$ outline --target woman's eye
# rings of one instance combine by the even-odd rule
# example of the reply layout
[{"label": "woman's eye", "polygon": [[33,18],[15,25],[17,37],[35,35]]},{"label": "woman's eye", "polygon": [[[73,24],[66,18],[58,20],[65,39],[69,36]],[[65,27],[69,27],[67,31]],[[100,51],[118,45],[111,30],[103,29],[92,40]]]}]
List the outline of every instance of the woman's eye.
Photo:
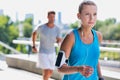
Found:
[{"label": "woman's eye", "polygon": [[86,15],[89,15],[89,13],[86,13]]},{"label": "woman's eye", "polygon": [[94,13],[94,16],[98,15],[96,14],[98,13]]}]

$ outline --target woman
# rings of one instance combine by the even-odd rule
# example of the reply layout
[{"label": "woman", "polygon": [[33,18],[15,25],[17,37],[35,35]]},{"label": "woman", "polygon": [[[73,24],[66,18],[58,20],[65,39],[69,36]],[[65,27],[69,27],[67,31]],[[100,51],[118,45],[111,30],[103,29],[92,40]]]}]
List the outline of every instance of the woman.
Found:
[{"label": "woman", "polygon": [[81,20],[81,27],[78,27],[80,28],[74,30],[66,36],[63,42],[62,42],[60,50],[65,52],[65,57],[68,58],[68,65],[64,64],[59,68],[58,67],[59,72],[61,72],[65,74],[63,78],[63,80],[103,80],[101,72],[100,67],[99,61],[98,61],[100,53],[99,45],[102,40],[102,34],[99,32],[92,29],[96,22],[97,18],[97,7],[95,3],[91,1],[85,1],[81,3],[79,7],[79,11],[77,15],[79,20]]}]

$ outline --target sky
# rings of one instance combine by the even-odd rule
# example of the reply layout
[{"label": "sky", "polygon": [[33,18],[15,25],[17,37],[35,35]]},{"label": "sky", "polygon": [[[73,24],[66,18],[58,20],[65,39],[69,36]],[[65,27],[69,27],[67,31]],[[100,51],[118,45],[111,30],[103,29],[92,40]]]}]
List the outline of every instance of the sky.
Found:
[{"label": "sky", "polygon": [[[76,21],[77,19],[78,21],[77,17],[78,7],[82,0],[0,0],[0,9],[3,9],[5,15],[9,15],[14,22],[16,19],[16,13],[18,13],[18,17],[19,21],[20,21],[24,20],[25,16],[25,14],[31,13],[34,14],[34,23],[37,24],[39,19],[40,20],[42,24],[43,23],[47,21],[47,12],[51,10],[54,10],[56,13],[56,20],[57,18],[57,13],[60,12],[62,13],[62,22],[65,23],[72,23]],[[116,18],[119,23],[120,21],[120,13],[119,9],[120,5],[119,0],[91,0],[93,1],[97,4],[98,10],[98,20],[104,20],[110,18]]]}]

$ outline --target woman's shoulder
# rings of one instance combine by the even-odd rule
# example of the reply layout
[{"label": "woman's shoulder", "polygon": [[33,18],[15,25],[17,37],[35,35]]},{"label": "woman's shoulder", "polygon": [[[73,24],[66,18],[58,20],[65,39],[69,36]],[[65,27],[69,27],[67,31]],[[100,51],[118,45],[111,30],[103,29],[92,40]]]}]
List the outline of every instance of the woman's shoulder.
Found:
[{"label": "woman's shoulder", "polygon": [[74,37],[74,32],[73,31],[69,32],[66,36],[66,38],[73,39]]},{"label": "woman's shoulder", "polygon": [[74,40],[74,30],[73,30],[68,33],[67,34],[65,37],[65,39],[69,41],[69,42],[73,42]]}]

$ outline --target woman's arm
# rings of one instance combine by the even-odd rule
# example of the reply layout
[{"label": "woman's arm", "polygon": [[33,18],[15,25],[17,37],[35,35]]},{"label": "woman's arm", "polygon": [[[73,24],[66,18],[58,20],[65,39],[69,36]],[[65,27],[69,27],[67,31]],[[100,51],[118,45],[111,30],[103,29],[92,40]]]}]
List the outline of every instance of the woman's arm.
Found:
[{"label": "woman's arm", "polygon": [[68,66],[65,64],[63,65],[61,65],[63,66],[59,68],[58,71],[64,73],[64,74],[68,74],[77,73],[77,72],[82,74],[83,76],[88,77],[93,73],[93,68],[92,68],[89,66]]},{"label": "woman's arm", "polygon": [[74,44],[74,35],[72,31],[71,33],[66,36],[61,45],[60,50],[64,51],[65,53],[65,57],[68,58],[69,58],[69,57],[71,50],[71,49]]},{"label": "woman's arm", "polygon": [[[63,64],[59,69],[58,67],[58,71],[66,74],[70,74],[78,72],[87,77],[91,75],[93,71],[93,69],[91,67],[87,66],[69,66],[65,64]],[[65,52],[65,57],[68,58],[69,58],[69,57],[71,50],[72,46],[73,48],[74,43],[75,39],[74,41],[74,36],[73,32],[69,34],[68,34],[63,41],[61,45],[60,51],[61,50]]]},{"label": "woman's arm", "polygon": [[58,68],[58,71],[64,73],[65,74],[69,74],[76,73],[82,71],[83,67],[81,66],[82,67],[72,66],[68,66],[65,64],[63,64],[62,67]]},{"label": "woman's arm", "polygon": [[102,78],[101,68],[100,67],[100,63],[98,61],[98,74],[99,78]]},{"label": "woman's arm", "polygon": [[[98,66],[97,69],[98,67],[98,72],[99,80],[104,80],[102,75],[100,66],[100,62],[98,62]],[[98,37],[99,41],[100,45],[103,39],[102,34],[99,32],[97,32]]]}]

